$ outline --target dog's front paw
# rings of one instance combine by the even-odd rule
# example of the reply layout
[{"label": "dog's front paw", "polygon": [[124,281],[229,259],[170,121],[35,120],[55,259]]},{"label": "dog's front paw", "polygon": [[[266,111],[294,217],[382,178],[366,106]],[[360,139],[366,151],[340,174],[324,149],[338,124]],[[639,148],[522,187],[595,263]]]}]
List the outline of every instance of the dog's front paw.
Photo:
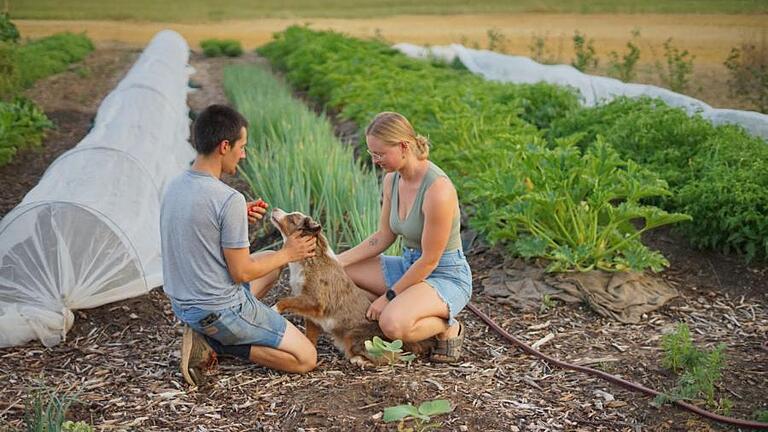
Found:
[{"label": "dog's front paw", "polygon": [[375,366],[368,359],[362,356],[358,355],[351,357],[349,360],[351,364],[361,367],[362,368],[371,367]]},{"label": "dog's front paw", "polygon": [[285,311],[285,307],[282,302],[283,301],[279,301],[275,303],[271,308],[273,310],[280,314],[281,314]]}]

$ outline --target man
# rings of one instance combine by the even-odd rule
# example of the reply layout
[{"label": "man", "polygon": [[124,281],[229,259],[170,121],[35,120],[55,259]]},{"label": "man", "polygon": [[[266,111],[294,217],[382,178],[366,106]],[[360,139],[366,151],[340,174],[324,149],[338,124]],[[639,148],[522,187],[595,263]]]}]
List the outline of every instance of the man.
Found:
[{"label": "man", "polygon": [[278,278],[280,269],[285,265],[314,255],[315,238],[293,236],[287,239],[282,249],[249,255],[248,223],[254,223],[265,215],[267,205],[262,202],[246,202],[244,196],[221,181],[222,173],[235,175],[239,161],[245,157],[248,122],[236,111],[224,105],[211,105],[200,114],[194,123],[193,143],[198,154],[191,168],[169,182],[161,208],[160,223],[165,294],[169,297],[175,314],[185,325],[182,343],[181,373],[190,385],[201,385],[204,380],[204,371],[215,364],[216,353],[236,356],[267,367],[283,371],[305,373],[315,368],[317,356],[314,346],[296,327],[257,299],[266,294]]}]

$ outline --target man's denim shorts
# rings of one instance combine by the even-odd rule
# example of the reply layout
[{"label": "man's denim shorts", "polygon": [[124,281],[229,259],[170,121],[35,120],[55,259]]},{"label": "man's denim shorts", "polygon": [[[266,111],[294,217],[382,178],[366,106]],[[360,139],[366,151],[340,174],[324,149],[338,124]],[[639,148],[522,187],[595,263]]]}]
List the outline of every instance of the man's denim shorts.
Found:
[{"label": "man's denim shorts", "polygon": [[[212,310],[191,306],[181,306],[171,300],[173,311],[180,320],[188,325],[194,330],[206,336],[216,352],[221,351],[248,359],[249,345],[255,345],[276,348],[280,345],[287,326],[287,322],[284,317],[254,298],[247,284],[244,284],[245,298],[244,302],[227,308]],[[243,350],[221,350],[222,346],[245,346]]]},{"label": "man's denim shorts", "polygon": [[[438,295],[448,305],[449,319],[449,324],[452,325],[456,322],[455,317],[469,302],[472,291],[472,274],[466,258],[461,250],[458,249],[443,253],[437,266],[425,280],[426,283],[435,289]],[[402,256],[394,256],[382,255],[380,261],[387,289],[391,288],[405,273],[410,267],[421,255],[421,250],[404,247]]]}]

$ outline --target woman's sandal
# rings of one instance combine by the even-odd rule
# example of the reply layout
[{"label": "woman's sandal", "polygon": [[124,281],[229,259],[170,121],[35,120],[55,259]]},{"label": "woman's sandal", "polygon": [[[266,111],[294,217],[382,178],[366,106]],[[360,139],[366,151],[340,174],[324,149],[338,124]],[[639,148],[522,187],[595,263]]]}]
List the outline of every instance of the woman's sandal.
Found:
[{"label": "woman's sandal", "polygon": [[464,338],[464,327],[460,321],[458,336],[444,340],[436,339],[436,344],[432,350],[430,361],[438,363],[455,363],[460,360]]}]

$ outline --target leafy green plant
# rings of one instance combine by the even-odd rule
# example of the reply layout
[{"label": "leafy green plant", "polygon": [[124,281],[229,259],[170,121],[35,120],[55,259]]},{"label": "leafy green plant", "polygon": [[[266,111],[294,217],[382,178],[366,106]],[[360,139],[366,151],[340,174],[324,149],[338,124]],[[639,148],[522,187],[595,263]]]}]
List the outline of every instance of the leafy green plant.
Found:
[{"label": "leafy green plant", "polygon": [[619,98],[607,103],[591,108],[570,111],[568,115],[555,121],[549,131],[549,140],[578,133],[578,146],[586,150],[599,134],[617,150],[621,157],[630,159],[657,174],[669,184],[672,195],[645,199],[644,203],[655,203],[670,211],[686,213],[696,222],[679,224],[678,228],[694,246],[743,255],[747,261],[768,257],[768,165],[768,147],[762,139],[751,136],[742,129],[732,125],[714,126],[699,115],[689,116],[683,109],[670,107],[660,100]]},{"label": "leafy green plant", "polygon": [[379,358],[383,357],[387,360],[388,364],[392,365],[400,361],[406,362],[410,362],[414,360],[416,356],[410,353],[404,353],[402,349],[403,343],[401,340],[397,340],[390,342],[385,341],[375,335],[371,340],[366,340],[364,343],[367,353],[374,358]]},{"label": "leafy green plant", "polygon": [[663,83],[673,91],[682,93],[687,89],[693,70],[693,62],[695,57],[686,50],[681,51],[676,47],[672,45],[672,38],[668,38],[663,44],[666,62],[666,67],[662,66],[658,61],[656,64],[656,68]]},{"label": "leafy green plant", "polygon": [[0,166],[10,162],[18,150],[40,147],[46,130],[52,128],[53,124],[37,106],[28,99],[17,98],[12,102],[0,102]]},{"label": "leafy green plant", "polygon": [[589,69],[597,69],[599,62],[593,44],[595,40],[591,39],[587,40],[586,35],[582,34],[578,31],[576,31],[572,39],[576,57],[571,63],[573,67],[583,72]]},{"label": "leafy green plant", "polygon": [[239,41],[231,39],[207,39],[200,42],[200,45],[203,50],[204,55],[207,57],[216,57],[220,56],[237,57],[242,55],[243,51],[241,44]]},{"label": "leafy green plant", "polygon": [[631,82],[635,77],[636,73],[635,68],[640,57],[640,49],[634,42],[640,35],[639,30],[632,30],[632,39],[626,43],[627,50],[624,54],[620,54],[613,50],[609,54],[608,68],[607,72],[609,76],[613,77],[625,82]]},{"label": "leafy green plant", "polygon": [[[583,271],[598,269],[609,271],[642,270],[648,268],[658,272],[669,263],[661,254],[649,250],[639,241],[643,232],[657,227],[691,219],[684,214],[670,214],[658,208],[641,204],[640,200],[650,197],[668,195],[666,183],[633,162],[624,162],[599,135],[597,140],[584,154],[575,146],[575,138],[559,140],[554,148],[547,148],[543,143],[534,141],[512,153],[505,152],[492,154],[494,160],[505,161],[496,166],[498,171],[508,179],[502,179],[489,173],[476,179],[472,191],[488,204],[503,212],[506,217],[490,213],[493,225],[483,225],[492,243],[502,239],[510,239],[510,250],[523,257],[542,257],[550,260],[547,271],[565,271],[572,269]],[[633,223],[640,221],[643,225],[638,230]],[[478,222],[484,224],[482,217]]]},{"label": "leafy green plant", "polygon": [[[432,417],[450,412],[452,408],[448,400],[440,399],[427,401],[420,404],[418,408],[410,404],[388,407],[384,409],[383,418],[383,422],[388,422],[401,421],[399,430],[406,431],[423,431],[434,430],[440,427],[441,423],[429,423]],[[413,428],[404,428],[404,422],[409,419],[414,419]]]},{"label": "leafy green plant", "polygon": [[728,82],[729,90],[731,95],[751,103],[762,113],[768,113],[768,44],[764,33],[760,44],[749,42],[742,43],[740,47],[732,49],[725,63],[730,73],[730,78]]},{"label": "leafy green plant", "polygon": [[18,43],[20,36],[17,28],[10,18],[9,14],[6,12],[0,12],[0,42]]},{"label": "leafy green plant", "polygon": [[656,398],[656,404],[662,404],[672,400],[689,400],[703,397],[707,404],[725,411],[729,410],[733,403],[727,399],[715,400],[715,383],[720,379],[724,358],[725,344],[720,344],[711,351],[702,351],[694,347],[688,326],[684,323],[679,323],[675,331],[662,337],[662,347],[664,351],[664,356],[662,363],[665,367],[681,374],[676,387],[671,391]]}]

